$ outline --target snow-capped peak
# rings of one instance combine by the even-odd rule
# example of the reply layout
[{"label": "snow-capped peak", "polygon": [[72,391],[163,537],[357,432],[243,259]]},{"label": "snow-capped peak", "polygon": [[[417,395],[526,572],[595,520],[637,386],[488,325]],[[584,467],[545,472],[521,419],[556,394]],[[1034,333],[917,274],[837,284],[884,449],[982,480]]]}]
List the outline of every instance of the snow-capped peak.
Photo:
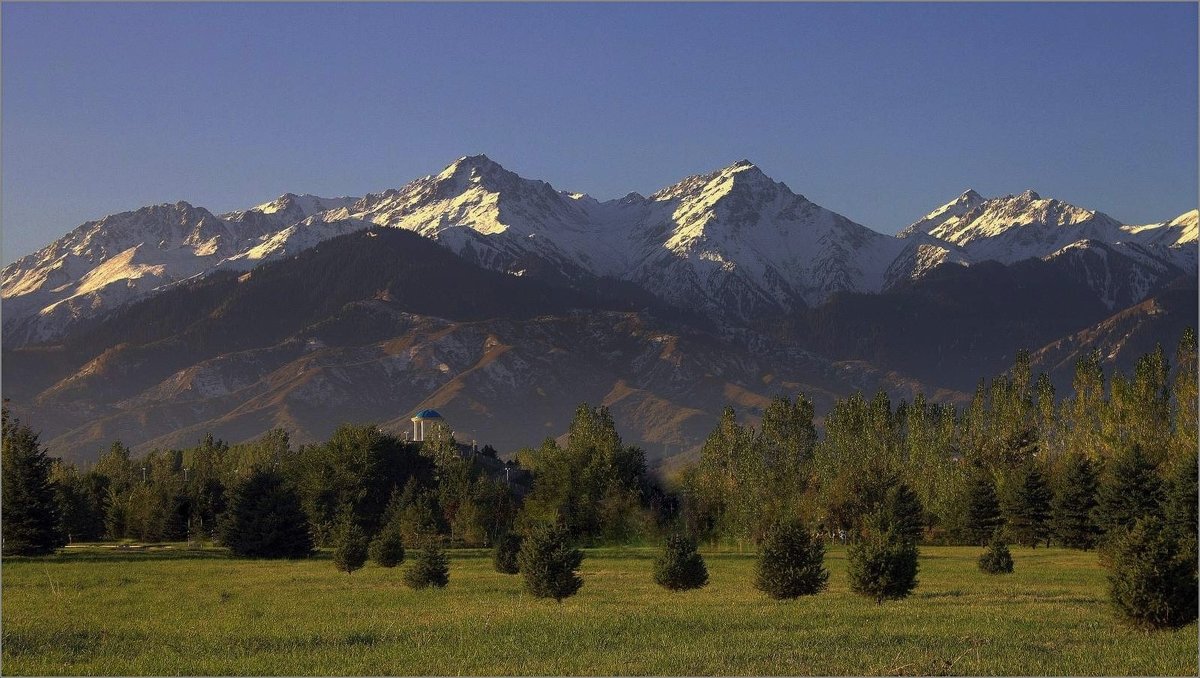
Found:
[{"label": "snow-capped peak", "polygon": [[598,275],[629,281],[680,307],[721,316],[753,317],[765,309],[786,310],[817,303],[838,291],[877,292],[893,281],[914,278],[947,263],[966,265],[991,258],[1005,263],[1049,255],[1082,240],[1142,247],[1145,256],[1177,261],[1195,257],[1196,210],[1163,224],[1123,226],[1104,214],[1042,197],[1032,190],[989,200],[969,189],[892,238],[875,232],[804,198],[745,158],[718,170],[688,177],[648,196],[632,192],[619,199],[599,201],[583,193],[557,190],[547,182],[522,178],[484,155],[460,157],[439,172],[364,198],[332,198],[290,193],[249,209],[217,216],[183,202],[148,207],[86,223],[52,245],[3,269],[5,337],[19,342],[57,337],[74,321],[105,312],[181,280],[224,268],[245,270],[267,260],[294,254],[325,240],[372,224],[415,231],[488,268],[511,273],[537,271],[585,282]]},{"label": "snow-capped peak", "polygon": [[897,237],[906,238],[918,233],[928,233],[937,228],[949,220],[960,217],[982,204],[985,200],[979,193],[972,189],[967,189],[955,199],[939,207],[921,219],[899,232]]}]

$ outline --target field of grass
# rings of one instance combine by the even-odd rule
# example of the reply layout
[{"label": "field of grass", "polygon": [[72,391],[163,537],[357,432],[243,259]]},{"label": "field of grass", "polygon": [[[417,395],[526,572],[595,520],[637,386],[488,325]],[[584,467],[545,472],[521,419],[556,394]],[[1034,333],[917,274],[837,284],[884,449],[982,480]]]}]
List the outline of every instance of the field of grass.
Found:
[{"label": "field of grass", "polygon": [[1018,674],[1197,675],[1197,627],[1148,634],[1120,625],[1108,608],[1104,574],[1094,554],[1053,549],[1014,549],[1016,573],[992,578],[976,571],[976,548],[923,547],[919,586],[910,599],[879,605],[848,592],[844,550],[835,546],[827,557],[831,588],[821,595],[784,602],[772,601],[752,587],[753,555],[724,552],[706,554],[711,580],[707,589],[674,594],[656,587],[650,575],[654,549],[590,549],[581,570],[586,583],[579,594],[558,604],[524,595],[520,578],[497,574],[485,551],[452,551],[449,588],[412,592],[401,583],[400,572],[371,565],[351,575],[336,572],[328,558],[291,562],[232,560],[219,551],[127,553],[85,549],[45,559],[5,559],[3,566],[3,674],[365,674]]}]

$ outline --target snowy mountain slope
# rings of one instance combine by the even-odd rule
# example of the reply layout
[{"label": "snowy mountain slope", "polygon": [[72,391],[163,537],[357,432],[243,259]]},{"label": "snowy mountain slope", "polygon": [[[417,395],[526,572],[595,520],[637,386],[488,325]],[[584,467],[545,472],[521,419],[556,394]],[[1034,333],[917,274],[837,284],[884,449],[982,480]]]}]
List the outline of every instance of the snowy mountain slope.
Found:
[{"label": "snowy mountain slope", "polygon": [[889,283],[916,278],[948,260],[965,266],[991,260],[1009,264],[1033,258],[1069,257],[1078,271],[1109,308],[1127,305],[1143,298],[1157,286],[1181,274],[1196,272],[1196,210],[1186,213],[1169,222],[1138,226],[1123,225],[1105,214],[1052,199],[1044,199],[1033,191],[987,199],[970,190],[901,231],[897,237],[919,243],[903,252],[889,272]]},{"label": "snowy mountain slope", "polygon": [[1127,307],[1136,303],[1180,277],[1188,275],[1188,271],[1176,264],[1170,251],[1161,246],[1124,242],[1108,243],[1092,240],[1083,240],[1071,244],[1045,257],[1044,261],[1060,263],[1069,269],[1075,277],[1096,293],[1109,310]]},{"label": "snowy mountain slope", "polygon": [[[80,320],[97,316],[183,280],[222,269],[247,270],[263,262],[297,254],[325,240],[375,224],[414,231],[487,268],[516,275],[533,275],[586,287],[605,277],[635,285],[676,306],[734,324],[822,303],[836,292],[878,292],[924,276],[942,264],[972,265],[990,259],[1006,263],[1054,255],[1081,241],[1110,244],[1150,269],[1133,275],[1158,280],[1162,261],[1195,271],[1196,210],[1160,225],[1124,226],[1104,214],[1027,193],[988,199],[970,190],[890,238],[808,201],[745,160],[707,174],[692,176],[647,197],[634,193],[608,202],[556,189],[547,182],[525,179],[481,155],[460,158],[441,172],[380,193],[338,198],[288,194],[256,207],[218,216],[185,203],[152,206],[86,223],[44,249],[3,269],[4,339],[18,343],[55,339]],[[1118,300],[1126,293],[1098,290]]]},{"label": "snowy mountain slope", "polygon": [[959,219],[984,203],[986,199],[973,189],[969,189],[954,200],[936,209],[921,219],[899,232],[896,237],[907,238],[919,234],[927,234],[950,221]]},{"label": "snowy mountain slope", "polygon": [[[353,199],[287,195],[253,209],[216,216],[207,210],[184,202],[149,206],[83,224],[42,250],[21,258],[3,269],[4,340],[24,343],[56,338],[76,322],[111,310],[148,295],[165,286],[228,265],[250,268],[271,255],[296,252],[319,241],[347,232],[345,226],[289,226],[311,215],[349,203]],[[289,248],[280,244],[280,240],[294,241]],[[302,231],[299,239],[290,231]]]}]

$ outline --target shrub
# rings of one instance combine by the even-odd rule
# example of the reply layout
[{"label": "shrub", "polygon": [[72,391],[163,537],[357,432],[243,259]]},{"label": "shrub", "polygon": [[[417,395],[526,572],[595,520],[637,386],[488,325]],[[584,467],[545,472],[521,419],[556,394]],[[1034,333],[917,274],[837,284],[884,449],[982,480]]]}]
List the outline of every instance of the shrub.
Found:
[{"label": "shrub", "polygon": [[552,598],[559,601],[576,593],[582,585],[582,579],[575,573],[583,558],[582,552],[570,544],[567,529],[561,525],[544,525],[533,529],[523,541],[518,557],[519,569],[523,576],[526,590],[535,597]]},{"label": "shrub", "polygon": [[1185,546],[1174,532],[1166,528],[1163,520],[1155,515],[1137,521],[1132,528],[1115,540],[1109,580],[1111,600],[1118,614],[1141,628],[1179,628],[1197,619],[1197,580],[1195,555],[1190,551],[1194,542]]},{"label": "shrub", "polygon": [[346,511],[341,518],[339,526],[334,536],[333,563],[338,570],[349,574],[363,567],[367,559],[368,553],[368,541],[363,530],[354,519],[351,511]]},{"label": "shrub", "polygon": [[1013,560],[1010,552],[1002,537],[1001,531],[997,529],[987,549],[978,560],[978,567],[984,572],[990,574],[1005,574],[1013,572]]},{"label": "shrub", "polygon": [[775,599],[794,598],[803,595],[815,595],[826,588],[829,574],[824,567],[825,546],[821,539],[812,535],[804,526],[798,523],[788,523],[775,526],[769,531],[761,547],[757,567],[755,587]]},{"label": "shrub", "polygon": [[405,571],[403,577],[405,584],[414,589],[423,589],[429,587],[444,588],[448,583],[449,577],[448,558],[434,540],[430,539],[425,544]]},{"label": "shrub", "polygon": [[519,534],[513,533],[507,533],[499,539],[493,553],[493,562],[495,571],[506,574],[518,574],[520,570],[519,561],[519,555],[523,540]]},{"label": "shrub", "polygon": [[919,552],[914,542],[906,538],[892,526],[888,526],[882,516],[876,515],[869,518],[862,538],[850,546],[847,553],[850,590],[875,599],[878,604],[887,599],[900,599],[908,596],[917,585],[918,559]]},{"label": "shrub", "polygon": [[261,558],[303,558],[312,554],[312,540],[307,519],[296,494],[279,474],[269,471],[256,471],[234,488],[228,508],[223,517],[220,530],[223,542],[235,556]]},{"label": "shrub", "polygon": [[371,542],[369,548],[369,556],[377,565],[388,568],[395,567],[403,562],[405,558],[405,550],[398,520],[395,520],[386,524]]},{"label": "shrub", "polygon": [[654,562],[654,578],[656,583],[665,588],[672,590],[688,590],[704,587],[708,581],[708,574],[703,559],[699,553],[694,540],[682,534],[674,534],[667,537],[662,554]]}]

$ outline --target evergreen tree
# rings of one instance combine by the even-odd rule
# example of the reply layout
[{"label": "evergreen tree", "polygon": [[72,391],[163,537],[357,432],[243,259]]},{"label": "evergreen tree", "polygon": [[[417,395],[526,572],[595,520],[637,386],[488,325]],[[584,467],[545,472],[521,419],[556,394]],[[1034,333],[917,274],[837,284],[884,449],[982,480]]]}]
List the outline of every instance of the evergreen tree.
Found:
[{"label": "evergreen tree", "polygon": [[496,571],[505,574],[518,574],[520,570],[519,556],[523,541],[521,535],[514,533],[507,533],[497,540],[493,555],[493,564]]},{"label": "evergreen tree", "polygon": [[380,566],[390,568],[403,563],[405,556],[404,544],[398,514],[383,525],[379,532],[370,543],[368,552],[371,560]]},{"label": "evergreen tree", "polygon": [[1134,446],[1116,457],[1107,465],[1097,493],[1097,505],[1093,512],[1093,518],[1106,541],[1115,536],[1116,532],[1131,527],[1135,521],[1144,516],[1161,513],[1161,505],[1163,497],[1162,482],[1153,464],[1138,446]]},{"label": "evergreen tree", "polygon": [[981,466],[974,470],[968,482],[963,530],[968,541],[976,545],[985,545],[1002,522],[995,484],[990,472]]},{"label": "evergreen tree", "polygon": [[1109,578],[1111,600],[1119,615],[1144,628],[1176,628],[1197,620],[1197,580],[1194,553],[1184,552],[1179,540],[1158,516],[1148,516],[1137,521],[1116,539]]},{"label": "evergreen tree", "polygon": [[978,564],[981,571],[990,574],[1004,574],[1013,572],[1013,560],[1010,552],[1003,539],[1001,530],[996,530],[987,550],[979,557]]},{"label": "evergreen tree", "polygon": [[924,532],[924,508],[918,496],[906,483],[900,482],[889,489],[885,497],[883,506],[887,521],[892,526],[902,535],[915,543],[920,541]]},{"label": "evergreen tree", "polygon": [[51,461],[39,443],[37,434],[9,414],[7,408],[3,408],[2,423],[2,479],[0,483],[2,490],[2,555],[39,555],[51,553],[67,541],[62,527],[55,489],[50,479]]},{"label": "evergreen tree", "polygon": [[1029,463],[1021,474],[1013,495],[1014,500],[1008,526],[1011,537],[1023,546],[1035,547],[1048,539],[1050,532],[1050,516],[1052,492],[1037,464]]},{"label": "evergreen tree", "polygon": [[434,540],[427,539],[415,558],[406,569],[403,575],[403,579],[406,585],[417,590],[429,587],[444,588],[448,584],[449,576],[448,558]]},{"label": "evergreen tree", "polygon": [[756,570],[755,587],[774,599],[787,599],[805,595],[814,595],[826,589],[829,573],[824,566],[825,545],[821,539],[812,535],[804,525],[796,522],[778,524],[768,533],[761,546]]},{"label": "evergreen tree", "polygon": [[1098,530],[1091,515],[1096,505],[1097,479],[1096,473],[1090,460],[1081,454],[1073,454],[1066,460],[1066,467],[1052,505],[1052,531],[1059,545],[1067,547],[1087,550],[1095,546]]},{"label": "evergreen tree", "polygon": [[1197,538],[1198,520],[1198,474],[1197,451],[1194,447],[1190,452],[1177,461],[1169,482],[1164,511],[1169,528],[1182,538],[1190,537],[1194,542]]},{"label": "evergreen tree", "polygon": [[852,591],[874,599],[878,604],[887,599],[900,599],[908,596],[917,585],[918,561],[919,552],[915,544],[903,535],[893,526],[889,526],[884,516],[877,514],[868,518],[862,538],[851,545],[847,551],[849,583]]},{"label": "evergreen tree", "polygon": [[353,512],[348,509],[343,512],[334,536],[333,551],[333,563],[338,570],[349,574],[363,567],[368,557],[368,540],[363,530],[357,523],[354,518]]},{"label": "evergreen tree", "polygon": [[567,527],[559,524],[546,524],[534,528],[525,538],[518,557],[519,569],[523,576],[526,590],[535,597],[552,598],[560,602],[578,591],[583,582],[576,572],[582,562],[583,556],[582,552],[570,544]]},{"label": "evergreen tree", "polygon": [[302,558],[311,555],[313,548],[308,522],[295,491],[285,483],[280,475],[272,471],[259,470],[253,472],[233,489],[228,509],[223,517],[220,530],[222,540],[235,556],[258,558]]},{"label": "evergreen tree", "polygon": [[656,583],[665,588],[672,590],[688,590],[704,587],[708,581],[708,573],[703,559],[697,550],[695,541],[683,534],[672,534],[667,537],[663,551],[654,564],[654,578]]}]

